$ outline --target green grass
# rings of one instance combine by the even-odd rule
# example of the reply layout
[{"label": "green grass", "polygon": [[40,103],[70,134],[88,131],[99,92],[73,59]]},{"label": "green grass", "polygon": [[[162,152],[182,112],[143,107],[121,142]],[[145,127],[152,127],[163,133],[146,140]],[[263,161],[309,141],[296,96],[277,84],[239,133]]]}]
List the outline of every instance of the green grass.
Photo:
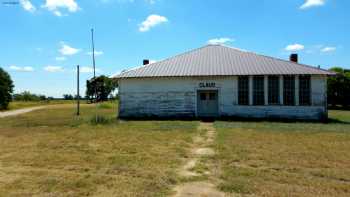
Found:
[{"label": "green grass", "polygon": [[220,177],[223,182],[218,186],[222,190],[229,193],[237,193],[242,195],[265,196],[350,196],[350,111],[330,111],[330,117],[333,122],[328,124],[316,123],[291,123],[269,122],[216,122],[215,126],[218,132],[218,136],[216,140],[216,147],[218,154],[214,159],[216,163],[221,169]]},{"label": "green grass", "polygon": [[167,121],[117,121],[115,115],[117,106],[99,108],[98,114],[112,121],[107,124],[94,125],[89,122],[95,113],[95,105],[83,105],[80,118],[74,116],[75,110],[72,105],[55,105],[48,108],[14,117],[0,118],[0,196],[147,196],[162,196],[169,194],[174,184],[179,181],[175,171],[180,167],[181,160],[186,154],[186,149],[192,141],[192,136],[196,134],[197,122]]}]

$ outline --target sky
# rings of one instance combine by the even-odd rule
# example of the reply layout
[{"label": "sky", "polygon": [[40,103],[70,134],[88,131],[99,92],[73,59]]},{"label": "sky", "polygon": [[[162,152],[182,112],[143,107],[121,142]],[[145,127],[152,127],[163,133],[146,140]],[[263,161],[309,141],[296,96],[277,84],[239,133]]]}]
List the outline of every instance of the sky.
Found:
[{"label": "sky", "polygon": [[349,54],[350,40],[350,1],[345,0],[161,0],[0,0],[0,41],[1,45],[0,54],[0,66],[10,74],[15,86],[15,92],[29,91],[33,93],[56,97],[60,97],[64,94],[76,94],[76,64],[81,66],[81,93],[84,93],[86,80],[92,77],[91,34],[91,28],[94,28],[96,61],[97,74],[110,76],[123,70],[128,69],[141,65],[143,59],[158,61],[209,44],[222,44],[269,56],[285,59],[292,53],[298,53],[300,63],[327,68],[338,66],[350,69],[350,58]]}]

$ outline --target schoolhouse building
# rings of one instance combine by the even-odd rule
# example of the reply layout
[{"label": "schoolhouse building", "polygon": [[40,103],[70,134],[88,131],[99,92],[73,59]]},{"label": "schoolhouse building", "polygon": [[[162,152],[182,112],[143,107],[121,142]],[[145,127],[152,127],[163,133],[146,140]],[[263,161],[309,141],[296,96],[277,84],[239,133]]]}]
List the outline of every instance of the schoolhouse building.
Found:
[{"label": "schoolhouse building", "polygon": [[174,118],[219,117],[270,118],[279,118],[313,120],[320,120],[327,117],[327,76],[334,74],[326,70],[298,63],[298,55],[293,53],[288,61],[220,45],[209,45],[151,64],[146,59],[143,66],[123,72],[112,77],[118,80],[119,88],[119,118]]}]

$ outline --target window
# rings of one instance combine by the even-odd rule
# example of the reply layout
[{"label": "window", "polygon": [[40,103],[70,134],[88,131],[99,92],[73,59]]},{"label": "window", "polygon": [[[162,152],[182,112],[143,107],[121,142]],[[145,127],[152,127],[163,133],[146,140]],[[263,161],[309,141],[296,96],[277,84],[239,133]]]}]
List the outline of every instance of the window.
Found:
[{"label": "window", "polygon": [[209,100],[216,100],[216,93],[209,93]]},{"label": "window", "polygon": [[310,76],[300,76],[299,79],[299,105],[310,105],[311,103],[311,95],[310,91],[311,87],[311,83]]},{"label": "window", "polygon": [[249,80],[248,76],[240,76],[238,79],[238,104],[241,105],[249,105]]},{"label": "window", "polygon": [[206,100],[206,93],[200,93],[200,100]]},{"label": "window", "polygon": [[279,80],[279,76],[269,76],[268,79],[268,101],[269,105],[273,105],[280,104],[280,98],[279,94],[280,94],[279,88],[280,85]]},{"label": "window", "polygon": [[264,93],[264,76],[254,76],[253,79],[253,104],[256,105],[263,105],[265,104]]},{"label": "window", "polygon": [[295,104],[295,77],[293,76],[284,76],[283,79],[283,85],[284,83],[283,89],[284,105],[294,106]]}]

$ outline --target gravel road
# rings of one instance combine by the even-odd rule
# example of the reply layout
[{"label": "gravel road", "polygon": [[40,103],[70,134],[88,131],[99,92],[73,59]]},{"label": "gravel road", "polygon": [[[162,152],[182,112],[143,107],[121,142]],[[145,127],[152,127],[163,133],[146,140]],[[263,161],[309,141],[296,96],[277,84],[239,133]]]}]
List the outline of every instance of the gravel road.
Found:
[{"label": "gravel road", "polygon": [[26,113],[37,110],[44,108],[46,106],[37,106],[39,107],[34,107],[21,109],[8,111],[4,112],[0,112],[0,118],[11,116],[14,116]]}]

